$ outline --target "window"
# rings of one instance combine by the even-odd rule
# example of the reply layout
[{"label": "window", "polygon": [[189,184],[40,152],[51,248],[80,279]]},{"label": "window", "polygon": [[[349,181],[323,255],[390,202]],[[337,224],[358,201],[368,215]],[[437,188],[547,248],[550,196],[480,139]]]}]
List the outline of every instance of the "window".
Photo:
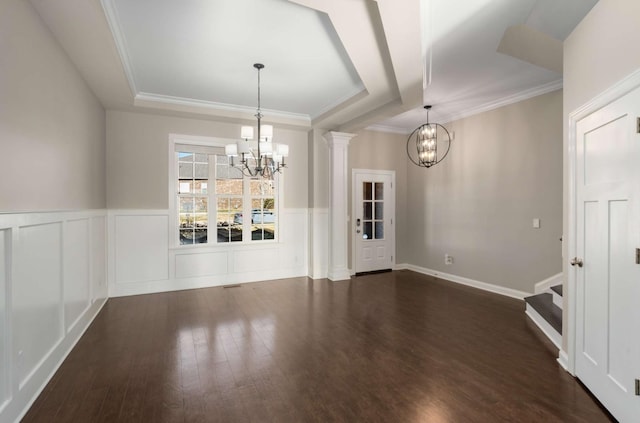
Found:
[{"label": "window", "polygon": [[274,180],[244,177],[239,169],[231,166],[228,158],[220,148],[196,145],[176,144],[174,165],[177,171],[172,173],[177,179],[174,183],[176,188],[174,192],[176,204],[178,243],[182,245],[207,244],[219,244],[276,240],[277,216],[277,192],[278,178]]},{"label": "window", "polygon": [[250,179],[251,211],[251,219],[252,227],[251,234],[252,240],[274,239],[275,235],[275,189],[273,180],[263,179]]},{"label": "window", "polygon": [[214,157],[216,162],[215,177],[216,213],[217,242],[237,242],[243,240],[244,190],[243,174],[237,169],[230,166],[227,156],[219,155]]},{"label": "window", "polygon": [[204,154],[197,154],[189,152],[178,152],[178,199],[179,221],[179,232],[180,244],[207,243],[209,218],[208,213],[208,156]]}]

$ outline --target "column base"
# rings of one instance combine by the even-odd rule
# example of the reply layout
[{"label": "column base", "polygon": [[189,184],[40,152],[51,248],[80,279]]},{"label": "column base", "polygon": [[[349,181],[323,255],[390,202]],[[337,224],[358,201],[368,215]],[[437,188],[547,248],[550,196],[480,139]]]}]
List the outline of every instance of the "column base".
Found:
[{"label": "column base", "polygon": [[352,278],[348,269],[337,269],[335,270],[330,270],[328,273],[328,279],[332,281],[350,280]]}]

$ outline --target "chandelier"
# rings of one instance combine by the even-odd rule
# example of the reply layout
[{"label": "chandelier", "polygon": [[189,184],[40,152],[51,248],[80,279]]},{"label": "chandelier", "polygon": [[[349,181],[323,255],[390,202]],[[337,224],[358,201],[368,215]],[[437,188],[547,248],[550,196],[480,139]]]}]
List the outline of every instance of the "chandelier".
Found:
[{"label": "chandelier", "polygon": [[[451,142],[451,137],[447,129],[439,123],[429,123],[429,111],[432,106],[428,105],[423,108],[427,110],[427,122],[414,130],[410,135],[407,140],[406,148],[409,159],[417,166],[428,168],[439,163],[445,158],[449,151]],[[412,140],[415,140],[415,150],[409,147]],[[413,155],[410,151],[416,151]]]},{"label": "chandelier", "polygon": [[[258,107],[255,116],[257,119],[257,137],[254,141],[254,127],[250,126],[241,126],[241,140],[234,144],[227,144],[225,147],[225,154],[229,157],[231,166],[235,167],[241,170],[244,175],[248,177],[260,177],[272,179],[274,175],[286,167],[285,160],[289,153],[289,146],[285,144],[277,144],[273,143],[273,125],[261,125],[261,120],[263,117],[261,110],[260,83],[260,70],[264,68],[264,64],[257,63],[252,66],[258,71]],[[239,157],[239,163],[234,162],[236,157]]]}]

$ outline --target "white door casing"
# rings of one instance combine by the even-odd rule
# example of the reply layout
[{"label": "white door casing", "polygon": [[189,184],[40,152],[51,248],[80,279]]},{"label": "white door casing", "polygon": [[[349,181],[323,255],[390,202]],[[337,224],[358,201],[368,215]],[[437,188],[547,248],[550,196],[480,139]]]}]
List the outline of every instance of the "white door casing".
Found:
[{"label": "white door casing", "polygon": [[380,270],[393,269],[395,262],[395,171],[354,169],[352,173],[352,214],[351,227],[353,235],[353,260],[355,273],[360,273]]},{"label": "white door casing", "polygon": [[640,396],[635,396],[635,380],[640,378],[640,333],[637,328],[640,318],[640,264],[636,264],[636,248],[640,248],[640,134],[638,130],[638,118],[640,114],[640,87],[579,120],[575,127],[575,214],[569,217],[575,221],[575,257],[571,271],[575,286],[575,328],[574,365],[575,373],[614,416],[622,422],[631,421],[640,415]]}]

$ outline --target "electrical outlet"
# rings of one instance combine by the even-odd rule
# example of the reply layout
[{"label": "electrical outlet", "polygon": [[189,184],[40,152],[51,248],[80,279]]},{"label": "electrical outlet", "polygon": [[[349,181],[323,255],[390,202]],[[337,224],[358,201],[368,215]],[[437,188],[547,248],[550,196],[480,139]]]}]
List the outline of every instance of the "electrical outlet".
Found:
[{"label": "electrical outlet", "polygon": [[453,264],[453,257],[451,255],[447,254],[445,254],[445,263],[446,265],[450,265]]}]

